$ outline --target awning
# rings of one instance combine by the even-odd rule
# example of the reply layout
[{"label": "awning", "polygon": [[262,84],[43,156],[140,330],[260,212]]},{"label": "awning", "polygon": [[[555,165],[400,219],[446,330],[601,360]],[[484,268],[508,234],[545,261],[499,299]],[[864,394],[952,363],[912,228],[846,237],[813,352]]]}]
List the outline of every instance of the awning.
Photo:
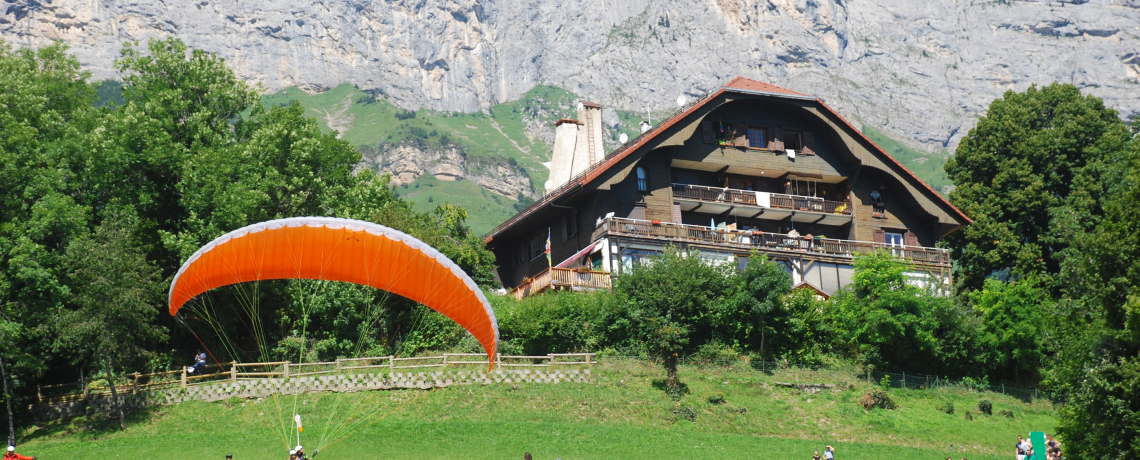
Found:
[{"label": "awning", "polygon": [[570,265],[575,261],[584,256],[592,252],[595,247],[596,247],[603,242],[599,241],[588,246],[567,259],[554,267],[559,268],[566,268]]}]

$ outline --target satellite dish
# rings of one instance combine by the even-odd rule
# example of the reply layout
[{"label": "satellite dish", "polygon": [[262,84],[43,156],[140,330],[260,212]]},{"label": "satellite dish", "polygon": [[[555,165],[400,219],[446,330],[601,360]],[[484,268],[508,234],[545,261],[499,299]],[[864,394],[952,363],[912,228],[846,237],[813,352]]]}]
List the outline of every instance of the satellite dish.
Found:
[{"label": "satellite dish", "polygon": [[621,133],[619,136],[619,142],[623,144],[626,144],[624,143],[628,142],[628,135],[625,133]]},{"label": "satellite dish", "polygon": [[552,180],[547,180],[544,184],[544,189],[549,191],[552,188],[553,184]]},{"label": "satellite dish", "polygon": [[678,95],[677,102],[678,106],[684,106],[686,102],[686,98],[684,95],[680,95],[679,97]]}]

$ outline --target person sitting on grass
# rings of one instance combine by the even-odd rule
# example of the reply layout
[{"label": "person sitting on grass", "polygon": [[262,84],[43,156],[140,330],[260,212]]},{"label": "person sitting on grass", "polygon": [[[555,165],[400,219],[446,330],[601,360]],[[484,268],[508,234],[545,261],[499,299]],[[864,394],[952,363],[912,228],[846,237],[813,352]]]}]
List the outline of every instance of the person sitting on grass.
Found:
[{"label": "person sitting on grass", "polygon": [[21,455],[15,452],[16,447],[9,445],[7,451],[3,457],[4,460],[36,460],[36,457],[29,457]]},{"label": "person sitting on grass", "polygon": [[812,460],[821,460],[821,458],[818,450],[815,450],[813,455]]}]

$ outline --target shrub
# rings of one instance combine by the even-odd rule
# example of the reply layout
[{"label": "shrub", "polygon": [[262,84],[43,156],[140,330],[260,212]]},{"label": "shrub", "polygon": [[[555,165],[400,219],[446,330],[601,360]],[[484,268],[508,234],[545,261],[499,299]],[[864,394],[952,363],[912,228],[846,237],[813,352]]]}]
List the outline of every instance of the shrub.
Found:
[{"label": "shrub", "polygon": [[1011,418],[1009,419],[1015,418],[1015,416],[1012,410],[1004,410],[1004,409],[999,411],[999,415],[1005,416],[1007,418]]},{"label": "shrub", "polygon": [[978,402],[978,410],[983,413],[987,415],[992,415],[992,403],[989,401],[984,399]]},{"label": "shrub", "polygon": [[947,414],[954,414],[955,408],[953,402],[949,401],[945,401],[936,409]]},{"label": "shrub", "polygon": [[973,420],[973,417],[971,412],[967,411],[964,418],[971,421]]},{"label": "shrub", "polygon": [[695,422],[697,417],[697,412],[690,406],[685,405],[670,410],[675,420],[686,420],[691,422]]},{"label": "shrub", "polygon": [[707,397],[707,401],[711,404],[718,405],[722,404],[726,402],[725,395],[721,392],[715,392]]},{"label": "shrub", "polygon": [[740,354],[731,348],[716,340],[710,342],[701,346],[696,353],[691,356],[691,360],[699,364],[732,364],[740,359]]},{"label": "shrub", "polygon": [[879,383],[880,387],[885,390],[890,388],[891,384],[891,380],[890,376],[885,374],[881,379]]},{"label": "shrub", "polygon": [[865,410],[871,410],[876,408],[892,410],[898,407],[890,396],[884,391],[880,389],[871,389],[860,398],[858,402]]},{"label": "shrub", "polygon": [[407,110],[400,110],[395,113],[396,119],[401,120],[414,119],[416,116],[416,112]]}]

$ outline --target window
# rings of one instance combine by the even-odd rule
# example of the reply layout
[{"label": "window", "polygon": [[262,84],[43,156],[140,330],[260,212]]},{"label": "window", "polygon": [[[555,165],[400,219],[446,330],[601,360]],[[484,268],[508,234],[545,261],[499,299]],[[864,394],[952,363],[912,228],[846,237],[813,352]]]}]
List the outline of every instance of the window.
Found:
[{"label": "window", "polygon": [[885,232],[885,240],[886,244],[893,246],[903,246],[903,233]]},{"label": "window", "polygon": [[643,167],[639,166],[636,168],[637,190],[641,193],[648,193],[648,179],[646,170]]},{"label": "window", "polygon": [[784,149],[787,149],[799,151],[803,149],[802,138],[801,133],[796,131],[792,131],[784,130]]},{"label": "window", "polygon": [[546,249],[546,239],[548,235],[545,232],[532,238],[529,243],[529,255],[532,260],[544,254]]},{"label": "window", "polygon": [[563,220],[563,242],[575,236],[577,232],[577,221],[576,210],[569,210],[568,214]]},{"label": "window", "polygon": [[767,148],[766,135],[766,130],[762,128],[749,127],[747,131],[748,147],[753,148]]}]

